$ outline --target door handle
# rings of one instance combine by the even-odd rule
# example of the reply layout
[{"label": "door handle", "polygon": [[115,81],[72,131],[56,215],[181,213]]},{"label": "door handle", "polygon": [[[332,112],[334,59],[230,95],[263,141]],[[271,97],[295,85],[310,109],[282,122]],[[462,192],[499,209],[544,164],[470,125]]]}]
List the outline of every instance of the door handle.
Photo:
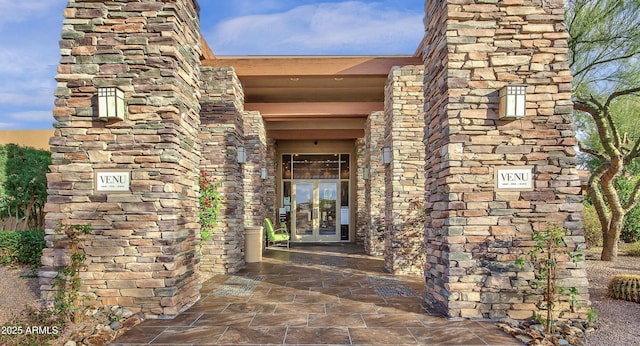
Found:
[{"label": "door handle", "polygon": [[312,219],[317,219],[318,217],[319,212],[319,208],[313,208],[312,211]]}]

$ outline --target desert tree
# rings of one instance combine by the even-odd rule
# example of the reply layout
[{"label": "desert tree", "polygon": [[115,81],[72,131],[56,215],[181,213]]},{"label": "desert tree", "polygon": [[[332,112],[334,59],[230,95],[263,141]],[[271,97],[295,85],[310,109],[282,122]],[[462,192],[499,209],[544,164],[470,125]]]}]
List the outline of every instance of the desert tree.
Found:
[{"label": "desert tree", "polygon": [[625,217],[640,199],[640,179],[635,179],[632,191],[623,198],[615,182],[631,175],[640,155],[640,132],[637,125],[640,120],[640,17],[640,0],[567,0],[566,5],[566,21],[570,35],[569,42],[570,58],[569,62],[574,78],[574,107],[580,138],[580,150],[584,163],[592,172],[588,183],[587,192],[596,210],[603,234],[603,249],[600,259],[608,261],[616,259],[619,241]]}]

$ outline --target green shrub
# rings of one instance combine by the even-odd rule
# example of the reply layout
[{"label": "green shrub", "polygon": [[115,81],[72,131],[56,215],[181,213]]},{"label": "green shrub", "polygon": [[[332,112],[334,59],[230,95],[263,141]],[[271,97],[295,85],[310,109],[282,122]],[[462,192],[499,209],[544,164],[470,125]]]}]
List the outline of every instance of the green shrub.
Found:
[{"label": "green shrub", "polygon": [[630,212],[625,215],[623,229],[622,228],[620,239],[625,242],[632,243],[640,240],[640,207],[636,206],[630,210]]},{"label": "green shrub", "polygon": [[[636,206],[627,213],[624,218],[623,228],[620,235],[620,240],[624,242],[631,243],[640,240],[640,207]],[[638,176],[634,174],[631,174],[616,178],[614,182],[620,196],[620,200],[623,204],[627,203],[633,194],[636,183],[638,180]],[[633,171],[628,173],[634,173]]]},{"label": "green shrub", "polygon": [[602,231],[600,223],[595,209],[592,205],[588,203],[584,203],[584,224],[583,222],[584,230],[585,242],[588,247],[593,247],[602,246]]},{"label": "green shrub", "polygon": [[23,147],[13,144],[0,145],[0,219],[12,217],[19,219],[25,218],[30,228],[43,228],[44,213],[43,209],[47,194],[46,193],[47,184],[46,177],[51,161],[51,156],[50,152],[27,147]]},{"label": "green shrub", "polygon": [[640,242],[634,242],[636,243],[629,244],[626,246],[625,247],[625,252],[630,256],[636,257],[640,257]]},{"label": "green shrub", "polygon": [[0,231],[0,263],[5,265],[10,264],[17,262],[17,250],[19,247],[19,235],[17,232],[9,231]]},{"label": "green shrub", "polygon": [[43,248],[46,246],[44,238],[45,234],[43,230],[31,230],[27,231],[0,231],[0,263],[5,264],[19,263],[34,266],[40,265],[40,260]]}]

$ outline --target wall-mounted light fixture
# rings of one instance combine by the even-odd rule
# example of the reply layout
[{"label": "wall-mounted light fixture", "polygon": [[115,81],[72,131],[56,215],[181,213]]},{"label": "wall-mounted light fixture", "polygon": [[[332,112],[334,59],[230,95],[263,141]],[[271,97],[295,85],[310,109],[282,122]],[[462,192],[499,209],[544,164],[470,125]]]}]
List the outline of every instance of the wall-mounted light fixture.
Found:
[{"label": "wall-mounted light fixture", "polygon": [[362,168],[363,170],[362,175],[364,180],[369,180],[370,178],[370,171],[369,167],[366,167],[366,166]]},{"label": "wall-mounted light fixture", "polygon": [[387,147],[383,147],[385,148],[382,148],[382,162],[383,164],[387,164],[391,163],[392,159],[392,152],[391,148]]},{"label": "wall-mounted light fixture", "polygon": [[499,108],[499,119],[516,119],[525,117],[526,113],[526,85],[520,84],[511,84],[503,87],[500,91],[499,95],[500,99]]},{"label": "wall-mounted light fixture", "polygon": [[246,161],[246,151],[245,147],[241,146],[240,146],[238,147],[237,148],[237,162],[240,163],[245,163]]},{"label": "wall-mounted light fixture", "polygon": [[119,87],[100,87],[98,90],[98,116],[101,120],[108,121],[113,119],[118,120],[125,120],[125,110],[124,93]]},{"label": "wall-mounted light fixture", "polygon": [[263,167],[262,169],[261,167],[261,178],[262,180],[266,180],[268,175],[268,171],[267,168]]}]

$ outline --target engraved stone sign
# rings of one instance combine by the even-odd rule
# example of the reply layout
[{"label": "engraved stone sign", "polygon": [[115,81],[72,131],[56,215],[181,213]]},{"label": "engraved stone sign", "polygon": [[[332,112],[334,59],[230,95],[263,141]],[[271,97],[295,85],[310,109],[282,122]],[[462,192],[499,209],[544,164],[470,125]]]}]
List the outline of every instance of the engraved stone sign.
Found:
[{"label": "engraved stone sign", "polygon": [[95,188],[96,192],[126,192],[130,191],[130,171],[112,171],[105,170],[101,171],[95,171]]},{"label": "engraved stone sign", "polygon": [[505,167],[496,167],[495,174],[496,188],[499,190],[533,190],[533,178],[532,167],[524,166],[507,166]]}]

